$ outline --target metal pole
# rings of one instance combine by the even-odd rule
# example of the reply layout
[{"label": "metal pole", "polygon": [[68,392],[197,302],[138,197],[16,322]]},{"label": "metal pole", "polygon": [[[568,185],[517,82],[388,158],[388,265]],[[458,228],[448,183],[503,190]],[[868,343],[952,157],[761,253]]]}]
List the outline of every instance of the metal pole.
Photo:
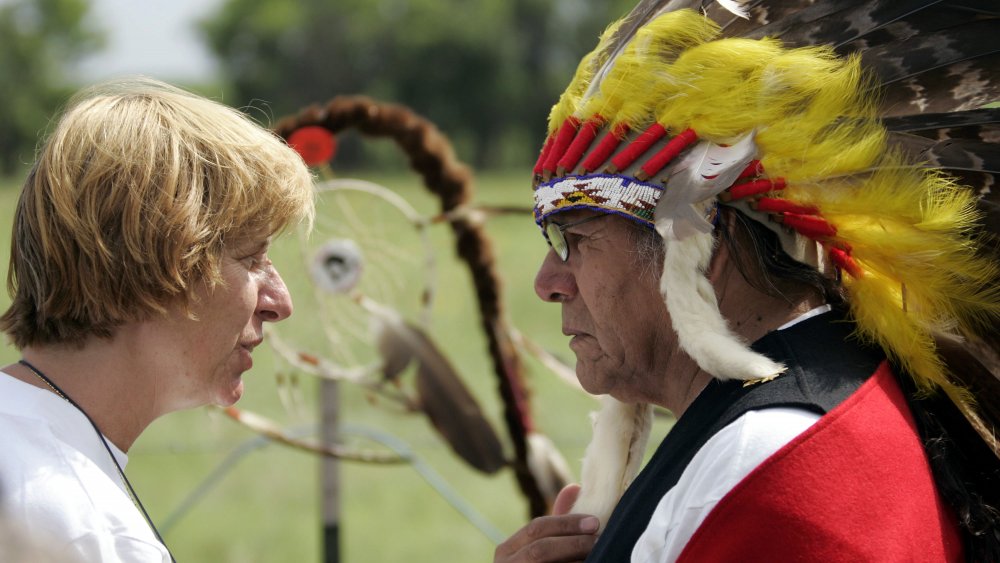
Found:
[{"label": "metal pole", "polygon": [[[339,461],[333,457],[323,456],[320,459],[320,470],[322,498],[323,540],[323,563],[340,563],[340,488]],[[325,379],[320,382],[321,418],[320,438],[324,445],[332,445],[337,443],[339,439],[338,421],[339,391],[337,382]]]}]

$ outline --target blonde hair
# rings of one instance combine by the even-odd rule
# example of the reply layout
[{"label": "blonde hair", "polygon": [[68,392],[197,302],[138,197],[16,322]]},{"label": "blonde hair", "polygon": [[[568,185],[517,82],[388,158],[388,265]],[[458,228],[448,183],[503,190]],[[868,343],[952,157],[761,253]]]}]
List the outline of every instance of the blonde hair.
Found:
[{"label": "blonde hair", "polygon": [[81,343],[89,336],[110,337],[122,323],[147,318],[175,302],[188,304],[198,283],[219,284],[221,259],[226,246],[254,236],[276,234],[298,218],[310,225],[313,212],[312,176],[299,156],[275,135],[232,108],[154,80],[132,79],[97,85],[75,96],[48,138],[26,180],[15,212],[8,286],[13,305],[0,319],[0,327],[18,348],[36,344]]}]

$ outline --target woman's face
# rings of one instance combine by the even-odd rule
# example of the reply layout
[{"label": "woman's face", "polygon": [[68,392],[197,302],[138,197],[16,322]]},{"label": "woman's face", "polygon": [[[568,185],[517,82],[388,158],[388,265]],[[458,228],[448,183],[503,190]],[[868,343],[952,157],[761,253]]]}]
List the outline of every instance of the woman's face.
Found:
[{"label": "woman's face", "polygon": [[222,282],[211,288],[204,286],[199,289],[188,308],[179,307],[168,314],[161,331],[165,351],[173,355],[179,372],[169,375],[169,381],[158,382],[157,388],[170,387],[164,390],[173,398],[170,410],[210,404],[225,406],[233,405],[243,394],[242,374],[253,366],[252,350],[263,341],[263,322],[279,322],[291,315],[293,307],[291,297],[279,273],[268,257],[270,238],[263,238],[236,245],[226,250],[221,265]]}]

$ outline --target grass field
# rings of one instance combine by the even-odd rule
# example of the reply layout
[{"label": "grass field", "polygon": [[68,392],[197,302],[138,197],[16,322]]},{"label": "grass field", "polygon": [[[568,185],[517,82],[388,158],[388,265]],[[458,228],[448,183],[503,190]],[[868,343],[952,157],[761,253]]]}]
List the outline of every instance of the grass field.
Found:
[{"label": "grass field", "polygon": [[[206,408],[172,414],[153,424],[130,451],[129,476],[179,562],[314,562],[322,560],[319,458],[312,454],[263,440],[213,409]],[[354,563],[374,562],[491,561],[494,543],[440,494],[411,466],[377,466],[351,462],[341,464],[342,561]],[[341,384],[341,420],[346,430],[385,435],[403,444],[445,481],[452,494],[504,536],[524,523],[528,509],[509,470],[487,477],[456,458],[423,417],[405,412],[349,384]],[[431,333],[460,373],[505,441],[506,433],[500,422],[501,406],[479,321],[468,273],[455,256],[449,229],[441,224],[430,231],[436,259],[434,280],[437,296],[431,317]],[[528,215],[494,217],[487,224],[501,275],[508,322],[545,347],[571,362],[560,328],[559,308],[536,299],[531,280],[547,248]],[[239,407],[266,415],[295,431],[310,434],[319,420],[316,380],[298,375],[299,386],[282,385],[295,373],[265,345],[255,352],[255,368],[245,375],[246,393]],[[525,358],[537,427],[555,441],[575,472],[589,436],[587,413],[597,405],[593,399],[567,386],[530,357]],[[278,241],[273,256],[295,297],[298,312],[279,327],[281,336],[325,356],[350,352],[333,348],[320,326],[319,314],[338,314],[316,304],[301,264],[298,239],[293,234]],[[379,276],[401,279],[394,294],[403,299],[420,289],[409,273],[392,274],[394,265],[412,264],[413,232],[380,218],[373,223],[398,251],[375,271]],[[531,198],[524,174],[491,174],[478,177],[476,203],[526,205]],[[364,176],[397,191],[422,214],[433,214],[438,206],[411,175]],[[0,255],[5,271],[9,252],[9,224],[18,188],[10,185],[0,188]],[[17,359],[16,349],[0,347],[0,366]],[[377,449],[373,442],[353,438],[350,443]],[[301,395],[297,401],[279,400],[290,391]],[[3,291],[0,307],[5,309],[10,298]],[[655,432],[662,434],[667,422],[659,422]]]}]

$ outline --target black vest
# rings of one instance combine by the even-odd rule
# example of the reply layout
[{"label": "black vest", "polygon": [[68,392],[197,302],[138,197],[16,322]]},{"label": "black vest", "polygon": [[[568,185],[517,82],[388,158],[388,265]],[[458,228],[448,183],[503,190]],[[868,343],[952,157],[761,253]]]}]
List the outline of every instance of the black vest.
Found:
[{"label": "black vest", "polygon": [[829,312],[800,322],[785,330],[771,332],[753,344],[752,349],[786,365],[786,373],[771,381],[744,387],[741,381],[712,381],[677,421],[650,460],[627,490],[613,512],[604,530],[586,562],[628,562],[634,545],[645,530],[659,501],[675,484],[697,451],[715,434],[748,411],[779,407],[792,407],[823,414],[834,408],[861,386],[874,372],[885,356],[882,350],[861,345],[852,335],[855,325],[836,312]]}]

